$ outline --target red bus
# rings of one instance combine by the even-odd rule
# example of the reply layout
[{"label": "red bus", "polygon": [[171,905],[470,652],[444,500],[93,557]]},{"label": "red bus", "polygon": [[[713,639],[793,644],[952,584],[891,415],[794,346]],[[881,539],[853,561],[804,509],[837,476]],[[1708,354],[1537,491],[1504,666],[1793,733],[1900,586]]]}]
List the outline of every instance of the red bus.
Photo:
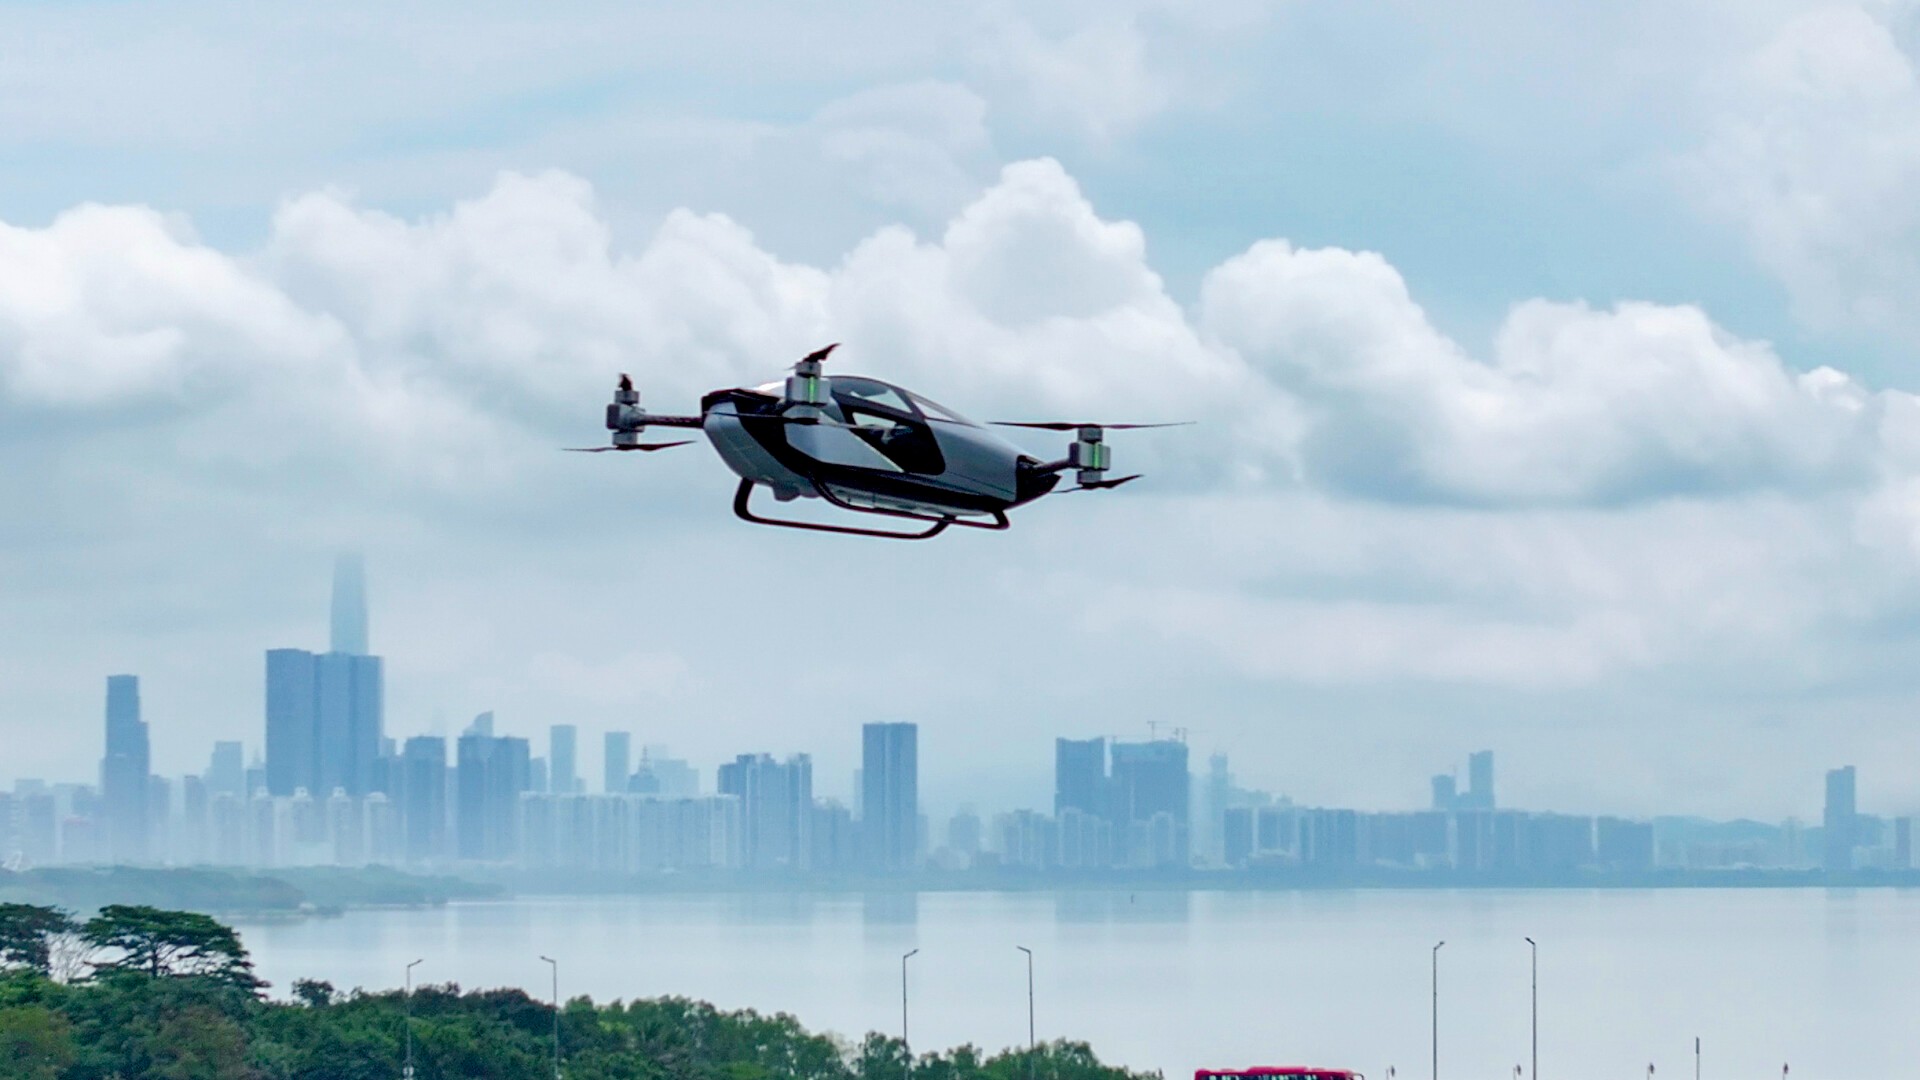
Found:
[{"label": "red bus", "polygon": [[1361,1073],[1345,1070],[1287,1066],[1283,1067],[1257,1067],[1239,1070],[1197,1070],[1194,1080],[1251,1080],[1256,1077],[1265,1080],[1366,1080]]},{"label": "red bus", "polygon": [[1302,1065],[1264,1065],[1259,1068],[1201,1068],[1194,1073],[1194,1080],[1251,1080],[1257,1076],[1264,1080],[1368,1080],[1358,1072],[1349,1072],[1344,1068],[1309,1068]]}]

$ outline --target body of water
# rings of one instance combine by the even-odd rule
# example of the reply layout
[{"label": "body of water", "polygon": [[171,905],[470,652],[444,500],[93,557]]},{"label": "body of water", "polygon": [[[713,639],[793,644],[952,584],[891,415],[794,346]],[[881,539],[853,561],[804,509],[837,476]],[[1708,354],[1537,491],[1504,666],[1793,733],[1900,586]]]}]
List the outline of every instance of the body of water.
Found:
[{"label": "body of water", "polygon": [[544,999],[550,979],[540,953],[559,959],[562,994],[607,999],[675,995],[797,1015],[809,1029],[856,1037],[868,1030],[901,1030],[901,955],[910,950],[910,1033],[915,1047],[1024,1045],[1027,1035],[1026,945],[1035,952],[1038,1034],[1090,1041],[1104,1059],[1179,1076],[1196,1068],[1306,1063],[1423,1078],[1430,1072],[1431,948],[1439,940],[1439,1076],[1502,1080],[1530,1059],[1528,936],[1538,941],[1541,1076],[1622,1079],[1692,1076],[1694,1038],[1702,1039],[1705,1077],[1777,1077],[1788,1063],[1795,1079],[1920,1077],[1920,891],[1797,890],[931,893],[854,895],[663,895],[464,903],[438,909],[353,911],[342,918],[241,926],[261,972],[284,995],[295,977],[327,978],[340,989],[398,987],[406,962],[422,957],[415,981],[522,987]]}]

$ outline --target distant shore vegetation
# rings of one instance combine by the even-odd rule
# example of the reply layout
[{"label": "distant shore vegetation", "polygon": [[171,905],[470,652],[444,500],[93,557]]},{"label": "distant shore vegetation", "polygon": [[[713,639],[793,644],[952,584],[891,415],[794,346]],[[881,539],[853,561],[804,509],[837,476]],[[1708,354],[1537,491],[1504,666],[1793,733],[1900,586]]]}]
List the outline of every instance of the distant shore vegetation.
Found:
[{"label": "distant shore vegetation", "polygon": [[335,867],[282,868],[269,871],[209,867],[175,868],[103,866],[99,867],[45,867],[18,872],[0,871],[0,902],[27,903],[88,913],[110,905],[136,905],[238,916],[334,912],[355,907],[440,905],[452,900],[493,898],[505,892],[501,885],[466,881],[454,877],[421,875],[384,867],[339,868]]},{"label": "distant shore vegetation", "polygon": [[[0,1076],[10,1080],[384,1080],[403,1075],[409,1029],[417,1080],[549,1080],[554,1074],[554,1008],[516,989],[465,991],[451,984],[401,990],[342,992],[324,981],[296,980],[283,1000],[269,996],[235,930],[207,915],[138,905],[108,905],[84,921],[58,907],[4,902],[0,907]],[[857,1043],[806,1031],[792,1015],[733,1011],[679,998],[600,1004],[578,996],[560,1008],[558,1045],[563,1076],[571,1080],[968,1080],[1145,1080],[1160,1076],[1102,1064],[1086,1044],[1067,1042],[989,1053],[967,1046],[912,1057],[899,1039],[871,1032]]]}]

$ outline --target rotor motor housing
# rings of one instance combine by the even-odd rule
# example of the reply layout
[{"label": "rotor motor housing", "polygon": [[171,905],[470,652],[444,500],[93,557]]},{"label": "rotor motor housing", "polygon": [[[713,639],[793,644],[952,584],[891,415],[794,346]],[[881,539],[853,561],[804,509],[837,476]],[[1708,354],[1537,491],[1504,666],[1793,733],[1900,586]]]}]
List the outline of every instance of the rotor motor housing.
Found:
[{"label": "rotor motor housing", "polygon": [[818,364],[802,363],[787,379],[785,385],[785,400],[793,405],[824,406],[828,400],[829,393],[827,380],[821,375]]},{"label": "rotor motor housing", "polygon": [[1077,482],[1084,484],[1097,481],[1103,473],[1111,467],[1111,448],[1105,443],[1103,430],[1098,427],[1085,427],[1080,429],[1077,439],[1069,448],[1068,465],[1077,470]]}]

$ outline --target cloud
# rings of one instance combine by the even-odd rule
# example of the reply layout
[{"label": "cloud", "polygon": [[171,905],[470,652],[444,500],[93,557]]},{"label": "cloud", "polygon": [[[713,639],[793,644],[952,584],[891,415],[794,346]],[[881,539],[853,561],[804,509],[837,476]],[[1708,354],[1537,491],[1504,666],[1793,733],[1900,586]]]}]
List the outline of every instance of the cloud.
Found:
[{"label": "cloud", "polygon": [[[1436,327],[1396,268],[1379,254],[1263,240],[1213,269],[1192,309],[1170,297],[1139,225],[1103,218],[1063,165],[1046,159],[1016,163],[935,232],[883,227],[829,262],[783,259],[732,217],[677,209],[628,243],[591,185],[564,171],[504,175],[481,195],[406,217],[328,189],[288,198],[256,250],[224,252],[144,207],[80,207],[42,227],[0,227],[0,426],[33,464],[0,476],[0,498],[34,512],[0,525],[0,639],[11,653],[0,716],[87,715],[101,664],[151,671],[228,736],[253,732],[259,647],[298,643],[324,599],[286,589],[334,544],[361,542],[388,568],[381,638],[394,657],[396,730],[490,706],[536,721],[615,726],[637,710],[671,718],[692,750],[721,754],[766,734],[761,689],[790,662],[810,688],[782,719],[782,748],[804,749],[905,697],[970,746],[1030,736],[1032,716],[1154,715],[1205,695],[1255,699],[1378,685],[1469,686],[1540,695],[1654,681],[1804,687],[1846,675],[1920,607],[1920,402],[1825,369],[1797,372],[1769,345],[1734,337],[1694,306],[1517,302],[1480,357]],[[616,372],[633,371],[656,410],[690,408],[705,389],[761,381],[828,340],[848,341],[843,368],[895,379],[986,418],[1203,419],[1196,428],[1126,437],[1116,456],[1153,479],[1120,495],[1028,507],[1010,534],[887,548],[748,530],[725,515],[725,470],[694,450],[631,462],[556,453],[602,439],[597,414]],[[923,692],[947,664],[1003,676],[935,704]],[[182,691],[180,675],[212,657],[228,675]]]},{"label": "cloud", "polygon": [[1914,24],[1910,4],[1824,4],[1780,21],[1773,36],[1708,82],[1704,140],[1683,158],[1678,169],[1693,197],[1706,212],[1741,229],[1758,263],[1788,288],[1797,316],[1815,327],[1857,334],[1893,330],[1912,342],[1920,333],[1910,298],[1920,284],[1920,212],[1910,194],[1920,182],[1920,82],[1909,45]]},{"label": "cloud", "polygon": [[1202,290],[1203,328],[1303,403],[1312,427],[1303,449],[1311,473],[1325,483],[1377,497],[1498,502],[1607,502],[1773,486],[1825,487],[1858,479],[1872,461],[1875,399],[1848,377],[1829,368],[1794,374],[1765,343],[1738,341],[1696,308],[1625,302],[1603,312],[1582,304],[1532,300],[1515,305],[1498,331],[1489,361],[1479,361],[1433,327],[1397,272],[1379,255],[1334,249],[1299,250],[1281,241],[1264,241],[1210,273]]}]

